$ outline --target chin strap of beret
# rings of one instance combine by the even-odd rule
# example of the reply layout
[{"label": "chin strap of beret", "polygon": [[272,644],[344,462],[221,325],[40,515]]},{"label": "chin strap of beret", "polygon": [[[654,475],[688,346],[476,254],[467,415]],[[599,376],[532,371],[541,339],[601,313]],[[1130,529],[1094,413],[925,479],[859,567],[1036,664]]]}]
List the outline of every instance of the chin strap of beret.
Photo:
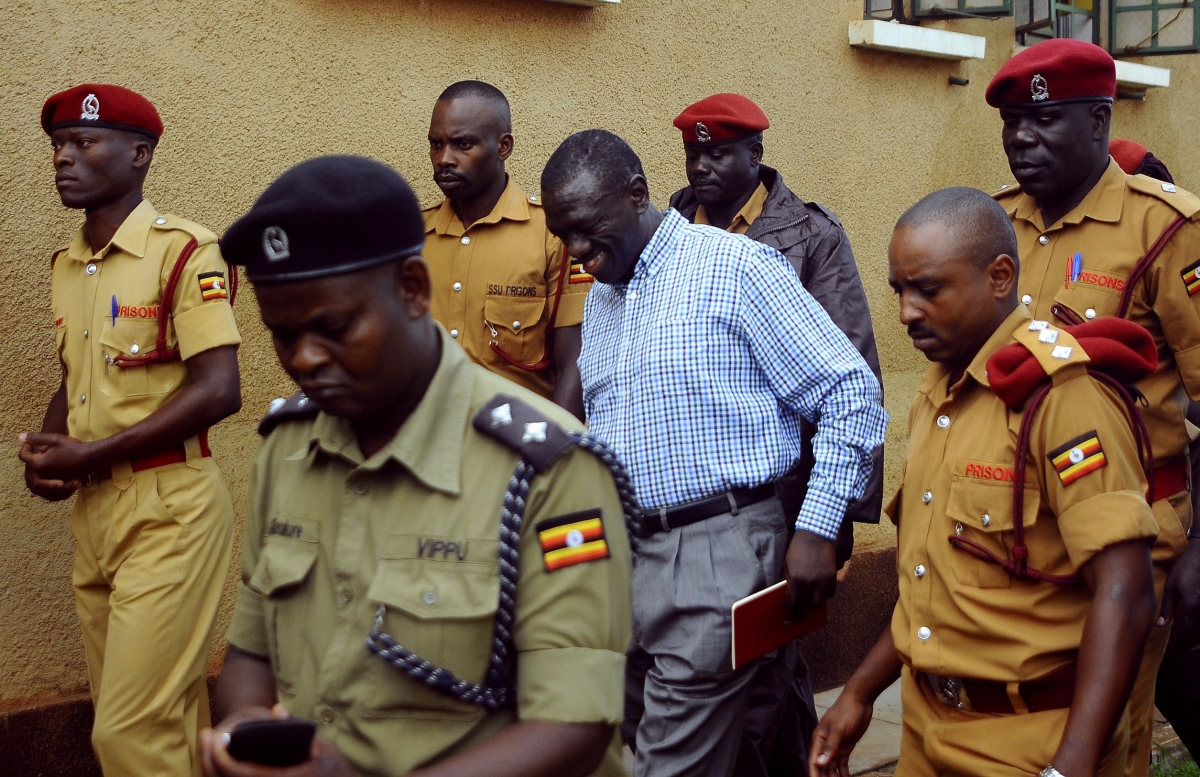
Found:
[{"label": "chin strap of beret", "polygon": [[[994,393],[1016,412],[1023,408],[1013,468],[1013,546],[1011,559],[1002,558],[981,544],[956,534],[947,538],[954,548],[1001,567],[1017,580],[1069,585],[1080,581],[1080,575],[1051,575],[1027,566],[1028,550],[1024,536],[1024,493],[1033,419],[1054,385],[1034,355],[1021,343],[1013,343],[997,351],[987,362],[988,381]],[[1146,401],[1140,391],[1130,384],[1154,371],[1157,365],[1157,354],[1152,338],[1144,328],[1120,318],[1105,318],[1062,329],[1075,338],[1090,360],[1087,369],[1089,375],[1112,389],[1123,402],[1136,441],[1139,460],[1148,478],[1148,502],[1154,502],[1154,465],[1149,433],[1137,405]]]},{"label": "chin strap of beret", "polygon": [[376,612],[373,628],[366,640],[366,646],[372,653],[409,677],[432,689],[461,701],[495,710],[516,704],[516,689],[509,676],[512,656],[514,652],[512,635],[517,589],[520,535],[531,479],[547,469],[564,451],[576,446],[592,453],[611,471],[620,498],[629,537],[633,541],[637,505],[631,481],[616,455],[600,441],[585,432],[570,433],[526,403],[508,395],[498,395],[476,415],[473,424],[476,429],[516,449],[522,457],[509,481],[501,510],[499,555],[500,577],[499,605],[495,616],[493,646],[486,678],[483,684],[468,682],[405,648],[383,630],[386,606],[381,605]]}]

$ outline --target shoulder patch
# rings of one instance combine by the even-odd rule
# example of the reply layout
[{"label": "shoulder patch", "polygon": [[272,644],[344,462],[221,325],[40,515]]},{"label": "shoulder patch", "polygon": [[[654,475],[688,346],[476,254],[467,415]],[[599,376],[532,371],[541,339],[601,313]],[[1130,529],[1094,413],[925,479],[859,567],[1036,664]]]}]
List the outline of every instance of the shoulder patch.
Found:
[{"label": "shoulder patch", "polygon": [[806,200],[805,205],[810,208],[815,209],[826,217],[835,225],[839,228],[845,230],[839,218],[834,213],[818,203]]},{"label": "shoulder patch", "polygon": [[1051,451],[1047,455],[1059,476],[1063,486],[1069,485],[1080,478],[1107,465],[1106,458],[1096,430],[1092,430],[1069,441]]},{"label": "shoulder patch", "polygon": [[1048,376],[1052,375],[1070,364],[1085,363],[1090,361],[1089,357],[1073,336],[1046,321],[1034,320],[1022,323],[1013,333],[1014,338],[1028,349]]},{"label": "shoulder patch", "polygon": [[565,567],[610,557],[602,520],[602,514],[599,508],[554,517],[538,522],[535,526],[546,572],[552,572]]},{"label": "shoulder patch", "polygon": [[1170,184],[1144,175],[1126,176],[1126,184],[1128,188],[1164,202],[1186,218],[1191,219],[1200,214],[1200,197],[1174,184]]},{"label": "shoulder patch", "polygon": [[185,232],[197,241],[197,245],[205,245],[219,242],[216,234],[204,227],[188,220],[169,214],[162,213],[152,221],[153,229],[164,230],[176,230]]},{"label": "shoulder patch", "polygon": [[258,427],[258,433],[264,437],[268,436],[274,428],[280,424],[288,421],[314,418],[319,412],[319,408],[316,403],[309,400],[303,392],[297,392],[287,399],[279,398],[271,401],[269,411],[260,421]]},{"label": "shoulder patch", "polygon": [[496,394],[475,416],[472,423],[477,430],[500,441],[519,452],[533,467],[538,474],[544,471],[572,444],[571,438],[561,426],[523,401],[505,394]]}]

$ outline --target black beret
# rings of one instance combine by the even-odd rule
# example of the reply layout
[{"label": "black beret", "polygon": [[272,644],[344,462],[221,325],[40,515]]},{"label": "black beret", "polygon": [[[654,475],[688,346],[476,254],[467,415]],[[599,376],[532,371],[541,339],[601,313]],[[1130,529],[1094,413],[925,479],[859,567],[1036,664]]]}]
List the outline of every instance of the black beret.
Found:
[{"label": "black beret", "polygon": [[221,240],[222,253],[229,264],[246,266],[248,279],[257,284],[296,281],[351,272],[416,254],[423,248],[425,231],[423,217],[416,197],[409,185],[396,171],[378,161],[356,156],[322,156],[302,162],[283,174],[267,188],[247,213],[230,227]]}]

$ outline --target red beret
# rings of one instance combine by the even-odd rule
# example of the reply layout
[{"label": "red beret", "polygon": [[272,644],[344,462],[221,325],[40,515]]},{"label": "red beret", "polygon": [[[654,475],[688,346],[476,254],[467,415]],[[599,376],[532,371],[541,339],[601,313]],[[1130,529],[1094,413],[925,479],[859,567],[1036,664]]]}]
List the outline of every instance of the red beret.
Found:
[{"label": "red beret", "polygon": [[1088,101],[1111,100],[1117,91],[1114,59],[1103,49],[1091,43],[1067,38],[1059,38],[1044,41],[1018,53],[1004,64],[990,82],[985,97],[988,104],[997,108],[1003,105],[1025,105],[1036,106]]},{"label": "red beret", "polygon": [[732,93],[721,93],[703,99],[687,107],[673,122],[674,126],[682,131],[684,143],[693,144],[716,145],[741,139],[769,128],[769,120],[757,104],[744,96]]},{"label": "red beret", "polygon": [[1133,140],[1116,138],[1109,141],[1109,152],[1125,173],[1132,175],[1137,174],[1146,158],[1148,151],[1147,147]]},{"label": "red beret", "polygon": [[41,126],[47,134],[59,128],[85,126],[108,128],[136,132],[157,140],[162,134],[163,124],[155,107],[149,100],[137,93],[121,86],[104,84],[82,84],[51,96],[44,104],[41,115]]}]

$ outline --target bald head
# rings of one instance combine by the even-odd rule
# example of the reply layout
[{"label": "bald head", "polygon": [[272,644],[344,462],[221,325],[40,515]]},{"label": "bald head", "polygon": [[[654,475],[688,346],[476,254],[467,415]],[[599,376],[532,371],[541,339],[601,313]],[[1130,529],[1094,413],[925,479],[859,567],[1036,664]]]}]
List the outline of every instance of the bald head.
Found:
[{"label": "bald head", "polygon": [[938,223],[945,227],[946,233],[955,241],[959,255],[970,260],[979,269],[987,267],[999,254],[1007,255],[1017,262],[1018,254],[1017,239],[1008,214],[994,198],[977,189],[966,187],[949,187],[931,193],[909,208],[897,221],[896,230]]}]

